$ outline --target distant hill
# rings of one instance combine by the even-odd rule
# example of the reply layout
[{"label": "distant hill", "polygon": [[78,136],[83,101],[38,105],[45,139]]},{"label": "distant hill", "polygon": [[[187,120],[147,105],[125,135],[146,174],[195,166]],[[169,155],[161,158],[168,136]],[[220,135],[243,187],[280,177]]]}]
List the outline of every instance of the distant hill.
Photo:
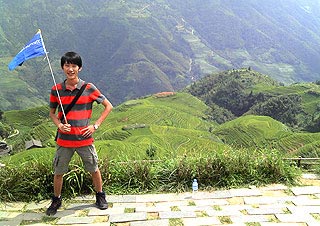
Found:
[{"label": "distant hill", "polygon": [[[285,86],[265,75],[247,68],[231,70],[208,75],[187,87],[185,90],[195,96],[204,101],[211,109],[207,112],[207,117],[221,124],[241,116],[250,114],[255,115],[269,116],[276,120],[281,122],[292,128],[314,132],[319,132],[320,118],[320,85],[317,83],[297,83]],[[226,117],[221,118],[222,114]]]},{"label": "distant hill", "polygon": [[226,70],[250,67],[255,70],[285,84],[297,82],[310,82],[319,80],[320,44],[320,6],[317,1],[303,0],[290,1],[280,0],[261,1],[251,0],[246,1],[158,0],[154,1],[144,0],[121,1],[111,0],[105,1],[101,0],[63,1],[0,0],[0,92],[1,110],[23,109],[42,105],[48,102],[48,93],[53,84],[47,63],[40,58],[30,60],[13,72],[8,72],[7,65],[10,61],[33,36],[38,28],[42,29],[44,39],[58,82],[63,80],[64,76],[60,71],[59,60],[63,53],[70,50],[78,51],[84,58],[84,66],[81,77],[90,82],[94,82],[110,99],[115,106],[125,101],[161,91],[177,91],[206,75]]},{"label": "distant hill", "polygon": [[[158,96],[154,95],[139,99],[128,101],[116,107],[112,112],[104,124],[98,130],[95,135],[98,147],[107,146],[109,154],[114,157],[124,156],[128,152],[137,152],[136,158],[145,158],[146,150],[150,147],[155,147],[161,156],[165,153],[173,156],[179,153],[197,152],[199,150],[209,150],[213,146],[222,148],[226,146],[209,132],[209,128],[217,124],[204,120],[204,113],[207,107],[204,103],[189,94],[183,93],[177,93],[169,96]],[[24,150],[24,142],[33,138],[41,141],[46,147],[55,146],[53,141],[56,129],[53,124],[43,112],[49,110],[45,107],[16,111],[5,111],[4,118],[7,123],[20,132],[17,136],[7,139],[7,142],[12,145],[15,152]],[[95,105],[93,120],[97,118],[102,109],[100,105]],[[117,155],[118,151],[123,154]]]},{"label": "distant hill", "polygon": [[[178,156],[193,155],[197,156],[203,153],[208,153],[230,149],[235,149],[241,151],[248,151],[264,149],[272,151],[274,149],[281,151],[286,155],[293,156],[318,157],[320,142],[319,144],[320,133],[298,132],[282,123],[267,116],[245,115],[219,125],[207,117],[206,113],[209,108],[199,99],[187,93],[162,93],[124,102],[115,108],[107,119],[95,133],[96,146],[101,156],[106,156],[110,159],[114,159],[126,161],[129,155],[131,160],[173,158]],[[41,150],[45,150],[46,154],[35,150],[27,150],[26,159],[34,155],[40,157],[46,156],[54,151],[55,147],[54,138],[56,128],[47,116],[48,108],[44,106],[25,110],[11,111],[4,112],[4,122],[11,127],[13,136],[6,139],[7,144],[12,145],[14,154],[25,151],[25,141],[32,139],[40,140],[44,146]],[[103,109],[101,105],[94,105],[93,121],[97,118]]]}]

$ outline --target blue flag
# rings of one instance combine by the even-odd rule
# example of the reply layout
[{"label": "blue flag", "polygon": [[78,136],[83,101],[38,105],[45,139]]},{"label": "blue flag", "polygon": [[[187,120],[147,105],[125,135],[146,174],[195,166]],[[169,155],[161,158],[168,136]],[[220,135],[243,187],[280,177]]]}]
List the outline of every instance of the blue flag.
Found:
[{"label": "blue flag", "polygon": [[14,58],[9,64],[8,67],[10,71],[14,70],[17,66],[21,66],[23,63],[25,61],[32,58],[44,55],[46,54],[45,48],[43,43],[42,38],[41,31],[39,30],[35,35],[24,47]]}]

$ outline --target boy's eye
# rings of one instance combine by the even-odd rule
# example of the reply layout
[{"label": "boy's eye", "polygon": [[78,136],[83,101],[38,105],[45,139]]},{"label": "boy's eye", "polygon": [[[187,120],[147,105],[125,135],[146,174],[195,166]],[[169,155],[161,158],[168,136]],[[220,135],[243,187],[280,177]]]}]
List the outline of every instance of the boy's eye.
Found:
[{"label": "boy's eye", "polygon": [[65,64],[64,66],[67,68],[77,68],[77,65],[73,64]]}]

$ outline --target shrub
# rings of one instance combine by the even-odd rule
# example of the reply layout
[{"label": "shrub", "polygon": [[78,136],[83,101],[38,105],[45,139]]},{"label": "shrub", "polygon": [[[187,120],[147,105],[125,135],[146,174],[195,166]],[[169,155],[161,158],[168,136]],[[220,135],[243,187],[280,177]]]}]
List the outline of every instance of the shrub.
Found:
[{"label": "shrub", "polygon": [[34,160],[25,162],[19,165],[7,165],[4,167],[0,168],[0,200],[7,201],[17,201],[24,200],[22,201],[39,200],[49,198],[52,193],[53,186],[52,173],[51,166],[48,166],[48,162]]},{"label": "shrub", "polygon": [[[274,150],[256,150],[252,151],[244,150],[226,150],[212,154],[200,154],[197,156],[190,156],[178,157],[175,159],[168,159],[161,161],[147,161],[149,160],[120,162],[114,160],[100,159],[99,167],[103,178],[105,182],[104,186],[105,190],[108,194],[125,194],[155,192],[174,192],[189,191],[191,188],[192,179],[197,177],[200,188],[204,189],[212,187],[217,188],[226,188],[251,185],[262,185],[272,183],[277,183],[294,184],[301,171],[283,160],[283,156],[278,152]],[[21,200],[26,201],[46,199],[50,197],[53,192],[53,175],[51,163],[51,159],[44,158],[40,161],[36,160],[30,160],[19,165],[10,165],[0,168],[0,199],[4,201],[14,200],[19,201]],[[74,197],[78,195],[89,194],[93,192],[91,177],[89,173],[84,170],[80,158],[76,158],[71,162],[69,171],[64,177],[63,194],[64,198]]]}]

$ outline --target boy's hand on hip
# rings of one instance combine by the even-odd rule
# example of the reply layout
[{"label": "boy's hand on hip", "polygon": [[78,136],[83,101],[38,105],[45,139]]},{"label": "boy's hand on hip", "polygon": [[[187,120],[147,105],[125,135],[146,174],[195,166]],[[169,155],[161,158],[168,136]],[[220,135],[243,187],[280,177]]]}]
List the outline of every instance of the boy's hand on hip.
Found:
[{"label": "boy's hand on hip", "polygon": [[86,137],[86,138],[91,136],[95,130],[93,125],[90,125],[85,128],[81,130],[83,136]]},{"label": "boy's hand on hip", "polygon": [[71,125],[70,124],[66,124],[60,123],[58,126],[59,129],[63,132],[70,132],[71,130]]}]

